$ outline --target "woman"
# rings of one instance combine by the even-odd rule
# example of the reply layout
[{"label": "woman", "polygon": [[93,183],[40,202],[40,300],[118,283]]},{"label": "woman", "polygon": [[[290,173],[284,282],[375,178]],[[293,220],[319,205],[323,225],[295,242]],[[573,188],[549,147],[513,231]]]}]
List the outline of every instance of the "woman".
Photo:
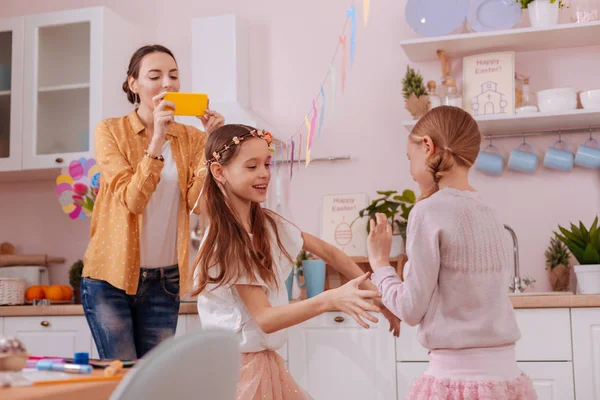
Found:
[{"label": "woman", "polygon": [[[203,156],[206,134],[193,127],[174,122],[174,103],[163,100],[165,92],[178,92],[180,86],[176,61],[171,51],[161,45],[143,46],[133,54],[123,88],[129,101],[137,106],[128,116],[101,121],[95,131],[95,156],[101,171],[101,182],[91,222],[91,238],[84,259],[81,295],[85,314],[101,358],[128,360],[140,358],[164,339],[175,334],[181,293],[187,293],[191,281],[188,269],[190,227],[189,216],[190,212],[200,213],[196,203],[204,181]],[[201,119],[207,134],[225,123],[223,117],[209,109]]]}]

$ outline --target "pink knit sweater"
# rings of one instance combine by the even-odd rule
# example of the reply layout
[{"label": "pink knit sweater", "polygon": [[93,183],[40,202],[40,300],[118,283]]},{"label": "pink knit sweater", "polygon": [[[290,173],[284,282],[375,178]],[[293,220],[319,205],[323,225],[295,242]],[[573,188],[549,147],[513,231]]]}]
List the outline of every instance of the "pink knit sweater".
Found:
[{"label": "pink knit sweater", "polygon": [[513,266],[508,237],[494,210],[482,202],[477,193],[446,188],[415,205],[408,220],[406,250],[408,261],[404,268],[404,283],[400,279],[392,266],[379,269],[371,277],[383,296],[383,303],[404,322],[412,326],[419,324],[418,340],[426,349],[458,349],[502,346],[514,343],[521,337],[513,308],[508,296],[508,285]]}]

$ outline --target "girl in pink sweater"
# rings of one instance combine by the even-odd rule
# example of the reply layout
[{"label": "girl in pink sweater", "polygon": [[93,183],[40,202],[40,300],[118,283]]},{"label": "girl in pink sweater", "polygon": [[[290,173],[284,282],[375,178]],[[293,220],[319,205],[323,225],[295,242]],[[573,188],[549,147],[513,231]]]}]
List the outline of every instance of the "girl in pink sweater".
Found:
[{"label": "girl in pink sweater", "polygon": [[407,399],[463,399],[528,400],[537,398],[531,379],[518,368],[515,355],[515,342],[521,337],[514,311],[508,296],[511,252],[506,242],[504,229],[495,211],[483,202],[468,182],[468,174],[479,153],[481,137],[477,124],[470,114],[457,107],[441,106],[431,110],[418,121],[408,138],[407,155],[410,162],[410,173],[419,186],[421,195],[408,220],[406,251],[408,260],[404,268],[403,280],[389,264],[392,230],[384,214],[377,215],[377,221],[371,220],[371,232],[368,239],[369,260],[374,273],[372,279],[382,294],[384,305],[403,321],[411,326],[419,325],[418,340],[429,351],[429,369],[413,383]]}]

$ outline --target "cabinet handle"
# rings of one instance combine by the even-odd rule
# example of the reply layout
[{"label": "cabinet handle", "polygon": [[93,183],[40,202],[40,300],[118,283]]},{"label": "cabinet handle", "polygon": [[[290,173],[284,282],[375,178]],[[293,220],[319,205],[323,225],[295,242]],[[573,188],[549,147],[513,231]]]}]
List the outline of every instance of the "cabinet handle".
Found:
[{"label": "cabinet handle", "polygon": [[340,323],[344,321],[345,320],[343,316],[338,316],[334,318],[334,321]]},{"label": "cabinet handle", "polygon": [[63,158],[59,158],[61,157],[55,159],[56,164],[57,163],[63,163],[64,159],[63,161]]},{"label": "cabinet handle", "polygon": [[41,324],[41,326],[45,327],[49,327],[50,325],[49,321],[42,321]]}]

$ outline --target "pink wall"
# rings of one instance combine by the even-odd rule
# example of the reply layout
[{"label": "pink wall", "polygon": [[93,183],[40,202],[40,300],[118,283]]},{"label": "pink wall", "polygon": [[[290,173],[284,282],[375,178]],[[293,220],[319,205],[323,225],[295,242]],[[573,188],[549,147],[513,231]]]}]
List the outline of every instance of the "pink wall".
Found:
[{"label": "pink wall", "polygon": [[[285,132],[292,132],[300,125],[325,74],[344,20],[347,0],[290,2],[272,0],[203,2],[187,0],[155,1],[57,1],[52,2],[4,0],[0,17],[96,5],[107,5],[136,24],[142,24],[148,41],[158,41],[170,47],[177,56],[181,71],[183,90],[191,88],[190,18],[235,13],[251,23],[251,98],[254,110]],[[358,26],[356,63],[349,69],[345,96],[337,95],[335,113],[328,112],[322,138],[314,143],[313,157],[351,155],[352,162],[316,163],[295,173],[283,210],[308,232],[319,234],[320,198],[327,193],[365,192],[372,196],[377,189],[415,189],[404,154],[407,133],[400,122],[408,117],[401,96],[401,81],[408,61],[398,43],[402,39],[416,36],[404,22],[404,2],[387,1],[372,3],[369,28]],[[531,177],[506,172],[502,177],[491,179],[474,172],[473,183],[487,200],[498,209],[505,222],[515,229],[519,238],[522,270],[537,279],[536,291],[549,290],[549,284],[545,275],[543,254],[556,223],[582,220],[589,224],[599,209],[600,189],[598,174],[578,169],[566,175],[541,170]],[[69,221],[61,212],[54,195],[52,181],[17,184],[0,184],[0,221],[9,221],[0,228],[0,240],[11,240],[23,252],[50,252],[68,257],[68,265],[83,254],[87,240],[88,222]],[[531,76],[534,90],[553,87],[572,86],[579,90],[589,89],[590,77],[597,77],[591,67],[600,64],[600,52],[597,48],[517,54],[517,71]],[[435,62],[415,65],[427,79],[439,80],[439,65]],[[67,266],[56,266],[51,273],[51,279],[59,283],[67,281]],[[529,140],[540,153],[556,139],[545,137]],[[495,141],[505,156],[519,141]],[[575,146],[584,136],[566,138],[570,145]],[[319,19],[313,16],[313,9],[319,9]],[[452,72],[459,77],[458,68]]]}]

